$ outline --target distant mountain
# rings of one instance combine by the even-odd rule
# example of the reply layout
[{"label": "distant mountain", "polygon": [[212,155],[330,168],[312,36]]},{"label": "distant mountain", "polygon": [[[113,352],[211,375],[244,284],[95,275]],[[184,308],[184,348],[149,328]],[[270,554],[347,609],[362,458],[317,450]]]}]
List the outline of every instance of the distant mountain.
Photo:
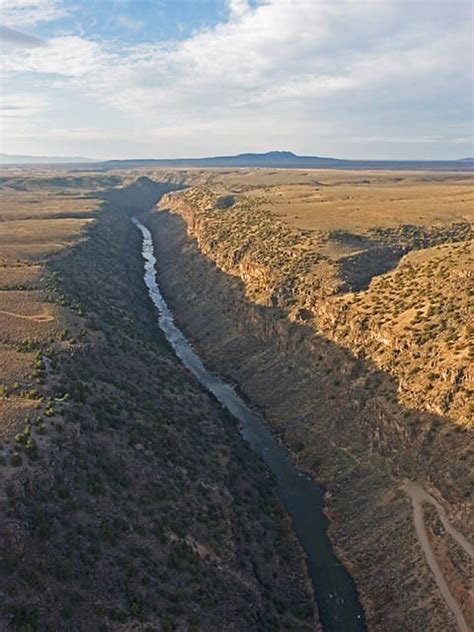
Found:
[{"label": "distant mountain", "polygon": [[178,167],[185,168],[189,167],[206,168],[241,168],[250,167],[273,168],[294,168],[309,169],[313,168],[344,169],[446,170],[474,170],[474,158],[466,158],[449,161],[394,161],[372,160],[348,160],[329,157],[311,156],[300,156],[290,151],[270,151],[265,153],[244,153],[236,155],[195,158],[161,159],[128,159],[100,161],[88,158],[80,157],[58,156],[54,157],[0,154],[0,165],[71,164],[93,164],[95,169],[116,169],[142,167],[157,167],[167,168]]},{"label": "distant mountain", "polygon": [[88,158],[80,157],[58,156],[53,157],[47,156],[14,155],[0,153],[0,164],[47,164],[86,163],[97,162],[96,160]]},{"label": "distant mountain", "polygon": [[337,168],[356,169],[375,169],[454,170],[472,169],[471,164],[467,162],[451,161],[388,161],[366,160],[345,160],[328,157],[312,156],[300,156],[288,151],[271,151],[264,153],[244,153],[232,156],[220,156],[197,158],[167,159],[140,159],[112,160],[96,163],[95,167],[107,169],[142,167],[199,167],[203,168],[210,167],[234,168],[245,167],[288,168],[326,168],[333,169]]},{"label": "distant mountain", "polygon": [[340,163],[340,160],[328,157],[308,156],[299,156],[289,151],[272,151],[264,153],[244,153],[234,156],[217,156],[198,159],[194,159],[196,162],[217,165],[222,164],[222,166],[298,166],[311,164],[312,165],[324,165]]},{"label": "distant mountain", "polygon": [[161,166],[165,167],[180,166],[209,167],[253,167],[251,166],[274,167],[327,166],[342,162],[336,159],[330,158],[299,156],[289,151],[271,151],[264,153],[246,153],[230,156],[218,156],[198,158],[158,159],[109,160],[101,164],[108,167],[135,166]]}]

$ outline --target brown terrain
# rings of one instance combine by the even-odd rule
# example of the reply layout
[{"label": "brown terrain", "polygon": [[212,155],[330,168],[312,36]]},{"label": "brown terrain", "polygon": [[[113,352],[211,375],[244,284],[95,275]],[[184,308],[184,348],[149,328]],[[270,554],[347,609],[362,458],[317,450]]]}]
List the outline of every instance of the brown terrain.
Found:
[{"label": "brown terrain", "polygon": [[158,630],[320,630],[302,553],[274,491],[269,473],[241,439],[235,423],[178,362],[159,330],[143,282],[140,237],[128,217],[136,212],[154,233],[160,285],[179,322],[209,367],[229,379],[261,411],[302,468],[325,486],[333,545],[355,579],[370,630],[381,632],[433,632],[471,629],[474,624],[472,581],[472,336],[469,295],[472,272],[473,177],[465,173],[248,170],[143,170],[81,174],[59,170],[4,169],[0,177],[0,578],[0,630]]},{"label": "brown terrain", "polygon": [[474,625],[474,598],[472,590],[472,468],[472,360],[473,356],[471,310],[473,189],[471,173],[298,171],[241,169],[186,173],[187,190],[165,195],[157,210],[145,216],[157,242],[159,282],[177,318],[209,366],[230,379],[263,412],[282,441],[291,448],[300,465],[326,486],[332,540],[356,579],[370,629],[384,631],[468,630]]},{"label": "brown terrain", "polygon": [[157,327],[156,314],[145,291],[139,236],[127,214],[150,208],[163,192],[175,188],[179,178],[171,174],[158,185],[134,173],[77,175],[63,171],[5,169],[0,179],[0,608],[0,630],[28,631],[157,630],[320,630],[302,552],[275,494],[272,477],[242,440],[233,419],[199,387],[193,377],[180,365]]}]

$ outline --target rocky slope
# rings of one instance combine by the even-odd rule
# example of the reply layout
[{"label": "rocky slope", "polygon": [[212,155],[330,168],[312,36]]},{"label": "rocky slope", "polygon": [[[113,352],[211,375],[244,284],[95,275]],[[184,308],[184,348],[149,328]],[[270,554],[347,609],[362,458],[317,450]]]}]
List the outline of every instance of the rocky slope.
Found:
[{"label": "rocky slope", "polygon": [[[466,534],[473,507],[469,504],[471,450],[467,310],[467,265],[472,262],[468,241],[470,228],[464,224],[416,229],[400,228],[382,236],[375,231],[357,236],[295,230],[243,195],[221,204],[222,194],[203,186],[165,197],[160,207],[173,212],[155,212],[147,219],[158,243],[160,281],[171,305],[208,362],[237,383],[244,394],[261,407],[284,442],[291,447],[302,465],[327,484],[333,539],[357,580],[372,630],[454,630],[453,619],[441,597],[416,540],[410,504],[400,485],[407,479],[416,480],[443,504],[454,524]],[[450,585],[468,617],[473,617],[466,572],[470,561],[461,557],[427,511],[427,526],[451,578]],[[366,273],[367,259],[381,257],[388,248],[389,262],[375,265],[371,275],[361,281],[357,266]],[[345,242],[337,257],[334,241]]]},{"label": "rocky slope", "polygon": [[286,518],[274,496],[271,477],[242,441],[233,420],[204,392],[178,362],[157,327],[155,313],[145,292],[139,234],[124,211],[143,210],[168,187],[142,179],[129,189],[94,192],[94,199],[104,203],[79,242],[46,261],[38,287],[42,298],[61,305],[63,329],[46,340],[30,340],[18,353],[36,351],[37,407],[15,438],[7,438],[0,473],[2,489],[0,544],[0,630],[65,630],[319,630],[302,553],[288,528]]}]

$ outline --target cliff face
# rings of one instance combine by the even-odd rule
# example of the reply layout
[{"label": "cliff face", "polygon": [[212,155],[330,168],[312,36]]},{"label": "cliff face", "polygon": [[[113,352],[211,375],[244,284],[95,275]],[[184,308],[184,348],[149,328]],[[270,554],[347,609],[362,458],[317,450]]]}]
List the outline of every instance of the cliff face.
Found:
[{"label": "cliff face", "polygon": [[455,431],[462,432],[468,428],[472,415],[470,404],[473,350],[470,343],[469,314],[469,287],[473,258],[472,242],[464,241],[460,243],[441,245],[421,251],[414,251],[404,256],[394,271],[372,280],[367,291],[337,297],[317,310],[317,325],[322,332],[337,343],[351,349],[358,355],[369,357],[381,368],[396,377],[400,401],[412,408],[448,417]]},{"label": "cliff face", "polygon": [[[373,630],[454,630],[454,624],[423,557],[414,530],[410,503],[401,486],[406,479],[417,480],[442,503],[453,523],[465,533],[470,517],[468,373],[466,283],[466,266],[470,258],[467,227],[462,225],[423,230],[423,244],[415,241],[413,230],[398,230],[381,240],[380,235],[355,236],[293,229],[244,197],[219,209],[218,195],[201,187],[165,197],[160,207],[172,211],[152,213],[148,220],[158,244],[160,283],[180,322],[195,341],[206,361],[238,384],[243,393],[263,409],[268,420],[304,466],[328,486],[328,509],[333,519],[332,537],[358,583]],[[450,569],[452,590],[469,616],[467,559],[454,554],[447,534],[436,528],[435,518],[426,512],[427,529],[438,550],[443,550],[442,566]],[[367,275],[367,261],[372,258],[375,277],[361,279],[357,266]],[[389,261],[377,261],[385,253],[389,252]],[[368,286],[366,290],[355,291],[353,287]]]},{"label": "cliff face", "polygon": [[[245,199],[224,211],[218,208],[218,198],[209,191],[195,190],[166,198],[161,206],[175,209],[185,218],[190,235],[196,238],[201,252],[210,258],[222,270],[243,280],[247,297],[259,304],[284,308],[292,320],[310,322],[316,332],[361,356],[370,358],[379,367],[394,376],[399,383],[401,401],[410,406],[450,417],[455,424],[466,426],[470,420],[469,393],[473,383],[469,367],[474,355],[470,342],[468,292],[474,262],[470,226],[461,223],[429,230],[401,228],[397,230],[370,231],[370,238],[361,238],[350,245],[356,252],[340,256],[334,246],[356,237],[341,231],[337,234],[296,230]],[[394,243],[382,245],[373,239],[375,234]],[[368,286],[365,291],[353,291],[364,284]]]}]

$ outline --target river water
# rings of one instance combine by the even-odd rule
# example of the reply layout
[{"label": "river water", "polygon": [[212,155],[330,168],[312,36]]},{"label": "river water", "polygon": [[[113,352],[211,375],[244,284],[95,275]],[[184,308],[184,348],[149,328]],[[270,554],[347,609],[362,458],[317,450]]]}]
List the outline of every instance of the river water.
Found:
[{"label": "river water", "polygon": [[262,416],[253,411],[239,396],[232,386],[207,370],[200,358],[182,332],[174,323],[173,316],[159,289],[155,267],[156,262],[152,234],[136,217],[131,220],[143,235],[142,252],[145,263],[144,279],[151,299],[158,310],[158,323],[179,359],[195,376],[204,388],[208,390],[239,422],[240,432],[244,438],[269,467],[275,478],[277,495],[291,517],[293,529],[306,553],[308,572],[313,584],[321,622],[325,632],[360,632],[366,630],[364,615],[358,599],[354,583],[346,569],[337,558],[327,534],[328,522],[323,512],[324,502],[324,491],[309,476],[298,469],[289,453],[276,439]]}]

